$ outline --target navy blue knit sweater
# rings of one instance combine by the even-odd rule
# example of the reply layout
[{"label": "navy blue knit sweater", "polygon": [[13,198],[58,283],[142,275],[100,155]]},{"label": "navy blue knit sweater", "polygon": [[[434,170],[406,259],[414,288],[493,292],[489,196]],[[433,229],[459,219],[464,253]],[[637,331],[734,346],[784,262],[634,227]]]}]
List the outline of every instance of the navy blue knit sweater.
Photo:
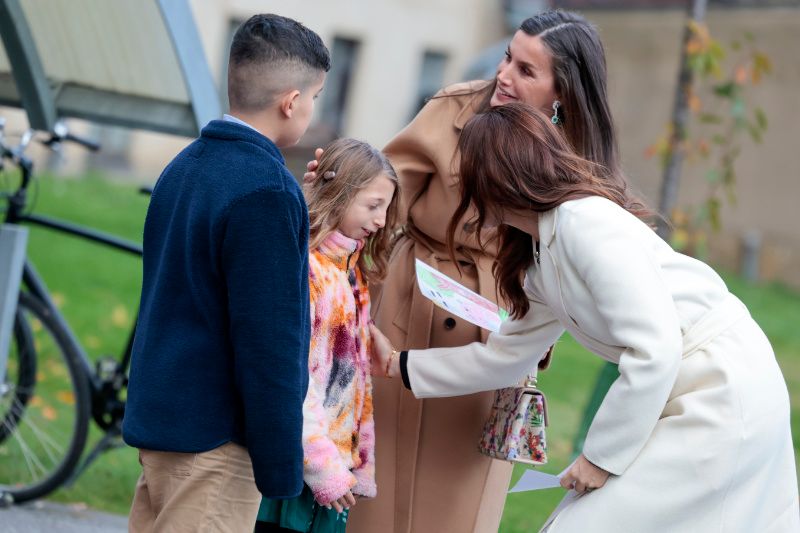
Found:
[{"label": "navy blue knit sweater", "polygon": [[217,120],[204,127],[200,137],[179,154],[164,170],[153,192],[144,229],[143,283],[140,310],[132,356],[127,404],[123,427],[124,440],[133,447],[164,451],[203,452],[231,441],[246,445],[252,459],[257,487],[264,496],[278,498],[296,497],[302,490],[302,404],[307,390],[310,318],[308,284],[308,212],[299,186],[285,166],[281,153],[269,139],[243,125]]}]

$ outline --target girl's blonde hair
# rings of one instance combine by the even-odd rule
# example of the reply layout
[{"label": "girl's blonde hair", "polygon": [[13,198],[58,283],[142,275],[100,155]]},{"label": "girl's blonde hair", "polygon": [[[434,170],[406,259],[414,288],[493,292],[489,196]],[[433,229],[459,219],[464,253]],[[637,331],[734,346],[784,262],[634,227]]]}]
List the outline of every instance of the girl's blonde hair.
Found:
[{"label": "girl's blonde hair", "polygon": [[385,226],[367,238],[357,265],[368,282],[379,281],[385,277],[394,228],[398,218],[399,185],[396,173],[386,157],[379,151],[367,143],[350,138],[336,139],[325,147],[317,169],[317,179],[304,186],[304,195],[308,205],[310,224],[309,248],[313,250],[318,247],[332,232],[336,231],[345,214],[358,192],[379,175],[384,175],[394,183],[395,189],[386,214]]}]

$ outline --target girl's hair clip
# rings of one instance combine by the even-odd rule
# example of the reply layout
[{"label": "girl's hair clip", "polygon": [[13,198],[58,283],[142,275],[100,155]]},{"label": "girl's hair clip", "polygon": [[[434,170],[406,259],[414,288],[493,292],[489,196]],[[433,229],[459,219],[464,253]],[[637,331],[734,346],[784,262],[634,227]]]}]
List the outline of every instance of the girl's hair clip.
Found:
[{"label": "girl's hair clip", "polygon": [[326,171],[322,176],[325,181],[333,179],[336,175],[337,174],[333,171]]}]

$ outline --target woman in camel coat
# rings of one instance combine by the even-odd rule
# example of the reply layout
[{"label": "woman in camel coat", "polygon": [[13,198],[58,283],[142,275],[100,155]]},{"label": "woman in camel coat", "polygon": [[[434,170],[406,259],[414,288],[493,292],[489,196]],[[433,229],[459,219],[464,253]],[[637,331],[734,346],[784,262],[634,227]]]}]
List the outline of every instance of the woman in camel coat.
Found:
[{"label": "woman in camel coat", "polygon": [[[376,424],[376,481],[379,486],[377,499],[362,500],[352,509],[348,522],[348,532],[364,533],[377,531],[391,533],[432,532],[496,532],[501,516],[512,468],[510,463],[490,459],[477,451],[477,444],[494,396],[491,391],[452,399],[419,400],[392,380],[376,376],[373,381],[373,402]],[[491,266],[494,256],[486,254],[459,257],[464,275],[460,278],[444,247],[444,228],[457,203],[457,177],[449,172],[460,128],[474,114],[485,94],[486,81],[454,85],[430,101],[416,119],[384,149],[401,178],[405,201],[411,205],[401,206],[401,212],[409,212],[409,223],[392,254],[389,277],[373,299],[374,319],[379,328],[398,346],[413,348],[460,345],[484,338],[475,326],[435,306],[419,292],[416,283],[414,261],[419,259],[488,298],[496,302]],[[471,242],[467,250],[475,252]]]},{"label": "woman in camel coat", "polygon": [[[482,330],[432,305],[416,288],[414,263],[417,258],[495,302],[495,282],[491,273],[494,251],[479,251],[476,241],[461,230],[456,235],[458,270],[445,249],[445,228],[459,201],[458,178],[453,169],[455,149],[461,128],[477,111],[519,100],[547,111],[573,146],[584,156],[614,170],[619,169],[614,128],[607,102],[605,56],[595,28],[574,13],[553,11],[526,20],[512,40],[495,80],[460,84],[445,89],[430,100],[411,123],[384,148],[400,178],[403,204],[399,212],[408,214],[406,228],[393,253],[388,277],[373,299],[373,315],[377,325],[399,349],[455,346],[486,339]],[[348,533],[495,533],[498,529],[512,468],[509,463],[488,458],[477,451],[477,445],[495,393],[485,392],[457,398],[419,400],[392,380],[375,377],[374,388],[378,498],[360,501],[350,512]]]}]

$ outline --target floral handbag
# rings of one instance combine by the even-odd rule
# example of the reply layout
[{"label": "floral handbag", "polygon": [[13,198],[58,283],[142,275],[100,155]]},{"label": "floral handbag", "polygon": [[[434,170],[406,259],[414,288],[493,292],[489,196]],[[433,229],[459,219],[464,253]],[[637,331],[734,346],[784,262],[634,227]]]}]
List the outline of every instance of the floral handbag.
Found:
[{"label": "floral handbag", "polygon": [[490,415],[484,427],[483,435],[478,447],[480,452],[493,458],[535,465],[542,465],[547,463],[545,428],[548,424],[546,401],[544,394],[536,387],[537,383],[535,375],[529,375],[523,386],[508,387],[497,391]]}]

